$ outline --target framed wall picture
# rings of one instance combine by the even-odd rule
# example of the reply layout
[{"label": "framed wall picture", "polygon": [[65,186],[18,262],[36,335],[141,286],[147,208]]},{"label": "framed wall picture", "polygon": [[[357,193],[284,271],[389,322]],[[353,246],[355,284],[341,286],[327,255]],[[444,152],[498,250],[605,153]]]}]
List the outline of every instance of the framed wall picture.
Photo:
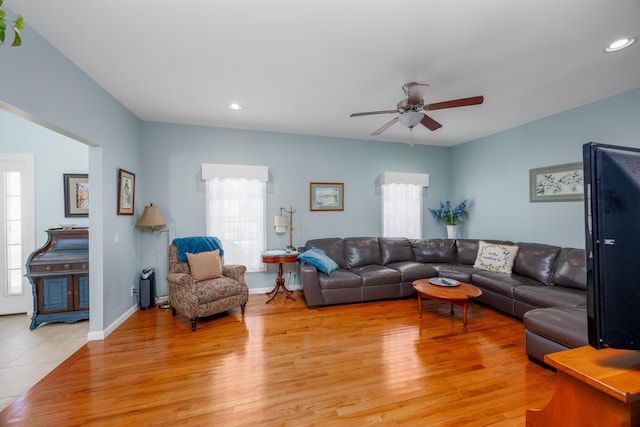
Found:
[{"label": "framed wall picture", "polygon": [[580,201],[584,199],[584,185],[583,166],[582,162],[578,162],[547,167],[538,168],[530,170],[530,202]]},{"label": "framed wall picture", "polygon": [[344,211],[344,183],[318,182],[310,182],[310,211]]},{"label": "framed wall picture", "polygon": [[135,180],[135,175],[132,173],[119,168],[118,192],[117,215],[133,215],[134,213]]},{"label": "framed wall picture", "polygon": [[89,187],[88,174],[63,174],[65,217],[88,217],[89,213]]}]

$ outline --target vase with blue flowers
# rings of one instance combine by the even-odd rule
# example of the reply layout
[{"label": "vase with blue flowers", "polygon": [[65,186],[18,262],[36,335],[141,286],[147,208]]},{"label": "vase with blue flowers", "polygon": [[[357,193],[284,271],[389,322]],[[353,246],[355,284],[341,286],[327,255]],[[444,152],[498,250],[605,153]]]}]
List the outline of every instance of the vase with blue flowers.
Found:
[{"label": "vase with blue flowers", "polygon": [[462,221],[468,217],[467,209],[470,203],[469,199],[465,199],[454,208],[449,200],[440,203],[439,208],[435,209],[428,209],[434,216],[438,222],[444,223],[447,227],[447,237],[453,239],[457,238],[457,228],[461,221]]}]

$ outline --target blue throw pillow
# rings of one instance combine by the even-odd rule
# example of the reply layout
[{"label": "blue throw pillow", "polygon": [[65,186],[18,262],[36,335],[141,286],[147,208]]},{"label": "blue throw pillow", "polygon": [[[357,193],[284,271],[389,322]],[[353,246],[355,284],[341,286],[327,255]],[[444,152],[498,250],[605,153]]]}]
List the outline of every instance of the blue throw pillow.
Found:
[{"label": "blue throw pillow", "polygon": [[339,268],[338,264],[333,260],[327,256],[324,252],[314,247],[312,247],[299,255],[298,254],[298,259],[310,265],[315,266],[319,270],[323,272],[328,275]]}]

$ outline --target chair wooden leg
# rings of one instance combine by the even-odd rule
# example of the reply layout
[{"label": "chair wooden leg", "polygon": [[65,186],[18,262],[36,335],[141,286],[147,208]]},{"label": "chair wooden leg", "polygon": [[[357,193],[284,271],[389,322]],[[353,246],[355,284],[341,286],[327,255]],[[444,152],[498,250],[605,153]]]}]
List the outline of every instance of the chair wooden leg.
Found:
[{"label": "chair wooden leg", "polygon": [[240,305],[241,309],[241,314],[244,315],[245,313],[246,303]]},{"label": "chair wooden leg", "polygon": [[191,319],[191,327],[192,331],[196,331],[196,326],[197,318],[193,319]]}]

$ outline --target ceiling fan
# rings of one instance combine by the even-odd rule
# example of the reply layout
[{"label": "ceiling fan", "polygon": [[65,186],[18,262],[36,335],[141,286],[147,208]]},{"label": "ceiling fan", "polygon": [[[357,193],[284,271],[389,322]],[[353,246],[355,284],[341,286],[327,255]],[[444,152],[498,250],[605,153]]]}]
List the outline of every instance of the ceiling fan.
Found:
[{"label": "ceiling fan", "polygon": [[387,122],[381,127],[373,132],[372,135],[379,135],[398,121],[405,126],[411,129],[420,123],[432,131],[439,129],[443,125],[421,111],[428,111],[466,106],[483,104],[484,96],[478,96],[458,99],[428,104],[424,104],[424,95],[429,85],[415,82],[404,84],[402,88],[407,98],[399,101],[395,110],[388,110],[354,113],[349,116],[354,117],[379,114],[388,114],[399,113],[400,115]]}]

